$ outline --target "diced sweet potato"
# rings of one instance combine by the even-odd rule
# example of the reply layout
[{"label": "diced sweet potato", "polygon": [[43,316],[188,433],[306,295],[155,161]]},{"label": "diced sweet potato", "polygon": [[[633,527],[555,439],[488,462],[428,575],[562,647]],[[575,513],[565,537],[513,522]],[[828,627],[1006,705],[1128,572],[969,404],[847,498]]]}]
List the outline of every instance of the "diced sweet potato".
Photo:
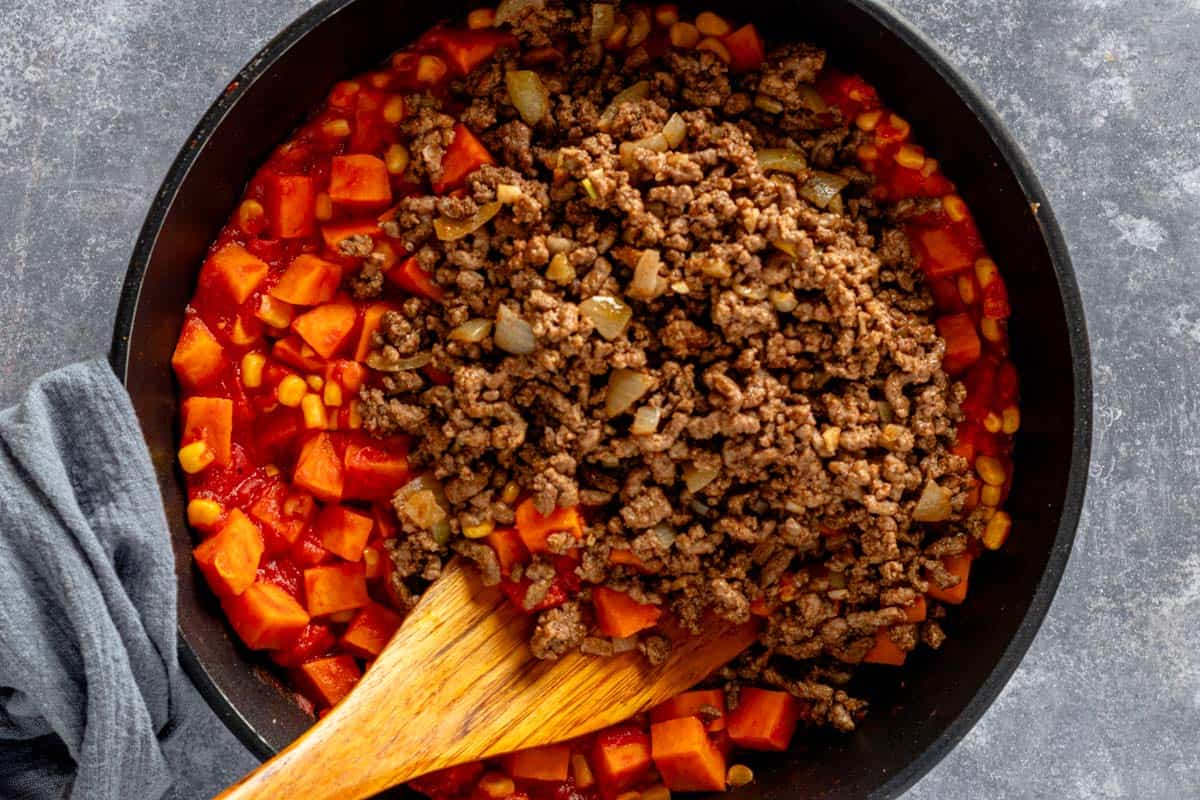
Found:
[{"label": "diced sweet potato", "polygon": [[602,634],[616,638],[624,638],[655,625],[663,613],[660,605],[638,603],[624,592],[602,587],[598,587],[593,590],[593,602],[595,609],[598,628]]},{"label": "diced sweet potato", "polygon": [[316,526],[323,546],[329,551],[349,561],[355,562],[360,560],[374,524],[373,518],[337,504],[332,504],[325,507],[317,517]]},{"label": "diced sweet potato", "polygon": [[414,256],[408,258],[385,273],[385,279],[410,294],[427,298],[439,302],[445,291],[434,281],[433,276],[422,267],[418,259]]},{"label": "diced sweet potato", "polygon": [[918,595],[914,603],[906,609],[906,614],[905,621],[909,623],[913,623],[925,621],[927,614],[927,603],[924,595]]},{"label": "diced sweet potato", "polygon": [[219,466],[226,466],[230,463],[232,448],[233,416],[233,401],[223,398],[199,397],[190,397],[184,401],[182,409],[183,425],[181,444],[185,445],[197,441],[204,441],[214,454],[213,463]]},{"label": "diced sweet potato", "polygon": [[730,67],[733,72],[748,72],[758,69],[765,59],[765,50],[762,38],[753,24],[747,24],[724,36],[723,41],[731,57]]},{"label": "diced sweet potato", "polygon": [[960,581],[955,586],[943,589],[937,586],[935,582],[931,581],[927,594],[935,599],[951,604],[960,604],[966,599],[969,574],[971,566],[971,556],[967,554],[942,557],[942,562],[948,572],[959,577]]},{"label": "diced sweet potato", "polygon": [[973,266],[975,260],[974,254],[967,245],[946,228],[919,228],[915,232],[917,256],[921,267],[927,276],[934,277],[963,271]]},{"label": "diced sweet potato", "polygon": [[626,549],[612,548],[609,554],[609,563],[613,565],[619,565],[630,566],[640,570],[644,568],[643,563],[632,550]]},{"label": "diced sweet potato", "polygon": [[650,716],[652,723],[692,716],[700,717],[703,712],[714,709],[721,715],[707,724],[706,729],[711,733],[725,729],[727,714],[725,692],[720,689],[707,689],[684,692],[651,709]]},{"label": "diced sweet potato", "polygon": [[516,508],[516,528],[526,547],[532,552],[548,552],[547,539],[552,533],[567,532],[577,539],[583,539],[583,525],[581,516],[576,508],[557,509],[549,515],[543,515],[538,512],[531,499],[526,499]]},{"label": "diced sweet potato", "polygon": [[364,235],[377,238],[382,235],[378,221],[374,219],[337,222],[329,222],[321,224],[321,234],[326,246],[331,250],[337,252],[342,241],[353,236]]},{"label": "diced sweet potato", "polygon": [[347,443],[344,462],[345,470],[344,497],[368,500],[385,500],[412,478],[405,449],[394,444],[390,445],[364,437],[352,439]]},{"label": "diced sweet potato", "polygon": [[270,232],[273,237],[283,239],[308,237],[313,234],[315,227],[315,186],[312,178],[305,176],[268,175],[265,182],[265,208],[270,224]]},{"label": "diced sweet potato", "polygon": [[272,349],[272,355],[281,362],[302,371],[319,373],[325,365],[320,355],[298,335],[293,334],[276,341]]},{"label": "diced sweet potato", "polygon": [[338,351],[349,336],[357,320],[357,312],[353,303],[335,301],[318,306],[299,316],[292,322],[292,329],[323,358],[329,359]]},{"label": "diced sweet potato", "polygon": [[372,337],[378,329],[383,316],[388,310],[396,310],[392,304],[384,302],[374,302],[365,307],[363,318],[363,322],[354,356],[356,361],[364,361],[373,348]]},{"label": "diced sweet potato", "polygon": [[218,377],[228,363],[224,356],[223,348],[204,322],[198,316],[190,315],[186,319],[172,357],[172,365],[181,383],[185,386],[193,389],[201,387]]},{"label": "diced sweet potato", "polygon": [[258,258],[236,243],[228,243],[214,253],[207,261],[204,268],[208,278],[221,287],[235,303],[240,305],[246,301],[267,275],[269,269],[267,263]]},{"label": "diced sweet potato", "polygon": [[252,649],[278,649],[290,645],[309,622],[309,614],[288,592],[272,583],[258,580],[239,595],[223,598],[222,605],[232,626],[248,647]]},{"label": "diced sweet potato", "polygon": [[293,481],[296,486],[309,492],[324,502],[332,503],[341,500],[344,484],[343,466],[329,434],[322,432],[314,435],[305,442],[299,454],[293,476]]},{"label": "diced sweet potato", "polygon": [[310,254],[303,254],[296,257],[290,264],[276,285],[267,293],[273,297],[291,304],[309,306],[327,302],[333,298],[336,293],[342,277],[342,271],[339,265]]},{"label": "diced sweet potato", "polygon": [[313,660],[301,665],[296,673],[298,688],[311,700],[319,706],[333,706],[348,694],[361,678],[361,672],[353,657],[347,654],[341,654]]},{"label": "diced sweet potato", "polygon": [[392,195],[389,175],[384,161],[375,156],[363,154],[336,156],[332,159],[329,194],[335,204],[357,208],[381,208],[391,203]]},{"label": "diced sweet potato", "polygon": [[865,655],[863,659],[863,663],[870,663],[894,666],[903,666],[907,653],[900,649],[891,638],[889,628],[878,628],[875,633],[875,641],[872,647]]},{"label": "diced sweet potato", "polygon": [[799,718],[800,708],[796,698],[789,693],[752,688],[743,688],[739,694],[739,706],[729,714],[727,731],[736,747],[755,750],[782,751],[787,749]]},{"label": "diced sweet potato", "polygon": [[348,394],[356,394],[365,382],[368,374],[367,367],[359,362],[346,359],[337,359],[330,362],[326,367],[324,377],[327,383],[331,381],[340,385]]},{"label": "diced sweet potato", "polygon": [[401,615],[382,605],[372,602],[363,607],[349,624],[341,640],[342,646],[348,651],[361,658],[368,659],[378,656],[382,651],[402,622]]},{"label": "diced sweet potato", "polygon": [[486,537],[486,541],[495,550],[500,566],[502,575],[508,577],[514,564],[526,562],[530,558],[530,554],[517,532],[513,528],[495,530]]},{"label": "diced sweet potato", "polygon": [[601,786],[607,795],[615,795],[640,782],[648,774],[651,764],[651,737],[640,727],[632,723],[624,723],[600,732],[594,740],[589,760]]},{"label": "diced sweet potato", "polygon": [[980,358],[982,351],[981,343],[973,321],[966,313],[941,316],[935,321],[939,335],[946,340],[946,349],[942,364],[949,374],[959,374],[976,362]]},{"label": "diced sweet potato", "polygon": [[520,780],[551,782],[561,782],[567,780],[571,753],[570,745],[558,744],[527,749],[510,754],[503,759],[506,770],[513,779]]},{"label": "diced sweet potato", "polygon": [[199,568],[215,593],[224,596],[241,594],[254,583],[264,548],[263,536],[257,526],[239,509],[235,508],[230,511],[226,522],[218,532],[201,543],[194,551],[194,557]]},{"label": "diced sweet potato", "polygon": [[516,39],[512,34],[501,31],[484,29],[476,30],[456,30],[437,28],[425,34],[421,40],[423,45],[436,48],[442,52],[459,76],[465,76],[492,57],[500,47],[516,47]]},{"label": "diced sweet potato", "polygon": [[474,134],[463,123],[457,123],[453,129],[454,138],[443,156],[441,178],[432,185],[436,194],[444,194],[463,185],[470,174],[482,166],[495,163],[494,158]]},{"label": "diced sweet potato", "polygon": [[653,724],[651,728],[652,757],[665,786],[673,791],[722,791],[726,788],[725,777],[725,758],[709,739],[703,724],[697,717],[686,717]]},{"label": "diced sweet potato", "polygon": [[274,485],[260,496],[249,508],[249,515],[271,533],[289,544],[294,543],[308,525],[316,509],[316,503],[310,495],[293,489],[282,481],[277,481]]},{"label": "diced sweet potato", "polygon": [[363,568],[361,564],[349,563],[338,563],[313,567],[305,570],[304,575],[306,604],[309,614],[314,617],[360,608],[369,602]]}]

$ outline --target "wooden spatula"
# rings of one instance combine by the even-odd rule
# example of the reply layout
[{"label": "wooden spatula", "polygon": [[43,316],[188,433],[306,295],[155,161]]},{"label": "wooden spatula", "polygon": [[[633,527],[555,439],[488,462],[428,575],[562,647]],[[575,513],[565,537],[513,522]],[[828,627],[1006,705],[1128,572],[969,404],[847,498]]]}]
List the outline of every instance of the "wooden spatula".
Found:
[{"label": "wooden spatula", "polygon": [[474,570],[454,562],[426,594],[354,690],[327,715],[289,747],[218,797],[230,800],[327,800],[357,800],[439,769],[529,747],[562,741],[619,722],[692,686],[747,647],[757,634],[753,623],[738,626],[718,622],[702,636],[678,639],[666,663],[651,668],[637,651],[603,658],[571,654],[552,662],[534,658],[527,643],[534,623],[505,600],[500,591],[483,587]]}]

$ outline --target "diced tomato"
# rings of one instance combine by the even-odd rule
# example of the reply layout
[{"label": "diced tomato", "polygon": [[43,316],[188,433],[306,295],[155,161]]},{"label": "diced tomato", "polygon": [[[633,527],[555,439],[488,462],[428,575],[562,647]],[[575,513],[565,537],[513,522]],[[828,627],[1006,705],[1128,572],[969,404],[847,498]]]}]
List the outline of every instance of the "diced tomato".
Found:
[{"label": "diced tomato", "polygon": [[[259,447],[271,457],[277,456],[291,451],[291,446],[305,430],[301,414],[297,408],[280,407],[261,417],[255,426],[256,439]],[[275,402],[272,396],[270,401]]]},{"label": "diced tomato", "polygon": [[747,24],[726,35],[722,40],[729,52],[731,57],[730,69],[736,73],[755,71],[760,67],[765,59],[765,48],[762,39],[754,24]]},{"label": "diced tomato", "polygon": [[655,626],[662,614],[662,607],[657,605],[637,602],[624,592],[597,586],[593,591],[593,602],[599,629],[602,634],[616,638],[625,638],[642,630]]},{"label": "diced tomato", "polygon": [[293,643],[271,654],[273,661],[281,666],[291,668],[298,667],[305,662],[326,655],[337,643],[337,637],[329,626],[319,623],[309,623],[300,633]]},{"label": "diced tomato", "polygon": [[304,238],[312,235],[315,228],[315,186],[312,178],[307,176],[270,174],[266,177],[265,210],[270,223],[269,228],[272,236],[279,239]]},{"label": "diced tomato", "polygon": [[783,751],[787,749],[799,719],[800,707],[795,697],[788,692],[772,691],[746,687],[739,692],[739,705],[729,714],[728,729],[730,737],[736,746],[747,749]]},{"label": "diced tomato", "polygon": [[462,795],[474,785],[484,770],[484,765],[478,761],[455,766],[424,775],[409,782],[409,787],[431,798],[454,798]]},{"label": "diced tomato", "polygon": [[817,90],[827,104],[839,110],[845,122],[851,122],[863,111],[871,110],[879,106],[879,99],[875,89],[858,76],[851,76],[834,69],[826,69],[816,84]]},{"label": "diced tomato", "polygon": [[985,318],[998,320],[1007,318],[1012,315],[1005,283],[1001,276],[996,276],[987,286],[982,288],[982,313]]},{"label": "diced tomato", "polygon": [[470,130],[461,123],[457,123],[453,129],[454,138],[443,156],[441,165],[442,171],[440,179],[432,185],[436,194],[445,194],[462,186],[468,176],[482,166],[495,163],[494,158]]},{"label": "diced tomato", "polygon": [[330,561],[333,557],[321,544],[319,532],[313,526],[304,530],[290,548],[288,555],[299,567],[305,568],[314,567]]},{"label": "diced tomato", "polygon": [[301,596],[303,581],[303,574],[301,569],[295,562],[288,558],[274,558],[263,561],[260,566],[256,582],[263,583],[270,583],[282,589],[298,601]]},{"label": "diced tomato", "polygon": [[423,268],[416,256],[411,256],[385,273],[386,280],[413,295],[423,297],[435,301],[440,301],[444,294],[444,289],[435,282],[432,275]]},{"label": "diced tomato", "polygon": [[505,31],[483,29],[477,30],[464,30],[436,28],[423,35],[419,42],[420,46],[438,49],[443,54],[459,76],[464,76],[489,59],[502,47],[516,48],[517,41],[513,35]]},{"label": "diced tomato", "polygon": [[610,796],[619,793],[643,780],[649,771],[651,764],[651,744],[650,735],[638,725],[631,723],[624,723],[600,732],[594,739],[590,755],[590,762],[603,789]]}]

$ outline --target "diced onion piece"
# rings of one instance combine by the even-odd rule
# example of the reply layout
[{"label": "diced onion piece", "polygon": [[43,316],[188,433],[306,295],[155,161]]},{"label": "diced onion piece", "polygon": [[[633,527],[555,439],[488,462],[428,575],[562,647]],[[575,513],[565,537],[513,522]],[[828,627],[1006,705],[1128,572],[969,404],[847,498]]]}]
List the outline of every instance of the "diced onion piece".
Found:
[{"label": "diced onion piece", "polygon": [[803,153],[798,150],[783,148],[764,148],[758,150],[756,154],[761,169],[765,171],[778,171],[793,174],[799,174],[807,171],[807,163]]},{"label": "diced onion piece", "polygon": [[790,256],[794,259],[798,257],[799,251],[797,247],[794,243],[782,240],[775,240],[771,242],[772,246]]},{"label": "diced onion piece", "polygon": [[941,487],[931,479],[926,484],[912,514],[913,519],[920,522],[940,522],[949,519],[952,513],[951,504],[951,490]]},{"label": "diced onion piece", "polygon": [[514,20],[519,16],[521,12],[528,8],[544,8],[545,4],[545,0],[501,0],[496,9],[494,23],[495,27]]},{"label": "diced onion piece", "polygon": [[531,126],[538,124],[548,113],[549,105],[549,94],[537,73],[531,70],[509,70],[506,74],[506,84],[510,100],[525,123]]},{"label": "diced onion piece", "polygon": [[652,377],[638,371],[626,368],[617,368],[610,375],[605,398],[605,413],[610,418],[618,416],[629,410],[652,386],[654,382]]},{"label": "diced onion piece", "polygon": [[701,467],[694,464],[690,464],[682,469],[682,473],[685,483],[689,492],[694,493],[699,492],[717,478],[720,471],[718,467]]},{"label": "diced onion piece", "polygon": [[547,279],[559,285],[565,285],[571,283],[576,278],[576,273],[570,262],[566,252],[559,252],[552,257],[548,268],[546,274]]},{"label": "diced onion piece", "polygon": [[678,147],[684,141],[687,131],[686,123],[680,114],[674,112],[662,129],[662,134],[666,140],[669,147],[673,149]]},{"label": "diced onion piece", "polygon": [[656,433],[661,415],[661,409],[655,406],[641,406],[636,412],[629,432],[635,435],[648,435]]},{"label": "diced onion piece", "polygon": [[441,483],[428,473],[413,479],[399,489],[396,495],[396,504],[415,525],[425,530],[437,531],[441,523],[447,523],[446,533],[448,538],[449,533],[448,522],[448,503]]},{"label": "diced onion piece", "polygon": [[816,113],[823,113],[828,112],[829,108],[824,99],[816,88],[809,84],[799,84],[795,86],[797,92],[800,106]]},{"label": "diced onion piece", "polygon": [[612,649],[614,654],[633,651],[637,646],[638,637],[636,635],[622,638],[616,638],[612,639]]},{"label": "diced onion piece", "polygon": [[579,308],[581,313],[592,321],[598,333],[605,339],[610,341],[615,339],[623,333],[632,316],[632,310],[629,305],[614,297],[603,295],[598,295],[581,302]]},{"label": "diced onion piece", "polygon": [[516,355],[526,355],[533,352],[536,348],[536,339],[530,324],[516,315],[505,306],[500,306],[495,326],[494,340],[497,347],[506,352]]},{"label": "diced onion piece", "polygon": [[798,305],[798,301],[794,293],[790,291],[778,290],[771,290],[769,294],[772,304],[777,311],[781,313],[789,313],[795,310]]},{"label": "diced onion piece", "polygon": [[497,184],[496,191],[497,200],[502,203],[509,204],[515,202],[522,197],[523,193],[519,186],[511,184]]},{"label": "diced onion piece", "polygon": [[565,237],[556,235],[548,235],[546,239],[547,248],[552,255],[569,252],[572,249],[573,241]]},{"label": "diced onion piece", "polygon": [[459,239],[477,230],[494,218],[504,204],[500,201],[496,200],[479,207],[475,214],[470,217],[461,220],[442,217],[434,220],[434,226],[437,237],[442,241],[451,241]]},{"label": "diced onion piece", "polygon": [[840,175],[821,171],[813,171],[809,179],[797,190],[798,194],[824,210],[833,198],[837,195],[849,184],[849,180]]},{"label": "diced onion piece", "polygon": [[493,324],[491,320],[483,318],[474,318],[468,320],[455,328],[448,334],[448,338],[454,341],[470,343],[477,343],[483,340],[490,334]]},{"label": "diced onion piece", "polygon": [[779,114],[783,112],[784,108],[783,104],[774,98],[763,94],[758,94],[755,98],[754,103],[755,107],[770,114]]},{"label": "diced onion piece", "polygon": [[379,372],[399,372],[419,369],[429,364],[432,359],[432,354],[428,352],[419,353],[411,357],[392,361],[383,358],[379,352],[372,352],[367,357],[366,362],[368,367]]},{"label": "diced onion piece", "polygon": [[659,275],[660,257],[658,250],[649,249],[644,251],[636,263],[632,280],[629,285],[627,292],[628,296],[643,300],[650,300],[660,295],[665,289],[665,280]]},{"label": "diced onion piece", "polygon": [[743,298],[754,302],[758,302],[767,298],[769,293],[768,288],[761,284],[748,285],[742,284],[734,285],[734,292],[739,296]]},{"label": "diced onion piece", "polygon": [[597,3],[592,6],[592,23],[590,38],[593,43],[602,42],[612,34],[616,23],[615,9],[612,4],[604,3]]},{"label": "diced onion piece", "polygon": [[659,541],[664,548],[668,548],[672,546],[676,538],[676,532],[671,526],[665,523],[660,523],[651,528],[651,532]]},{"label": "diced onion piece", "polygon": [[636,151],[640,149],[650,150],[656,152],[665,152],[670,149],[668,141],[663,133],[659,132],[635,141],[623,142],[619,147],[619,155],[622,167],[628,171],[636,169]]},{"label": "diced onion piece", "polygon": [[602,113],[597,123],[600,130],[607,130],[614,118],[620,105],[629,102],[634,102],[645,99],[649,95],[650,87],[649,81],[639,81],[615,95],[612,100]]}]

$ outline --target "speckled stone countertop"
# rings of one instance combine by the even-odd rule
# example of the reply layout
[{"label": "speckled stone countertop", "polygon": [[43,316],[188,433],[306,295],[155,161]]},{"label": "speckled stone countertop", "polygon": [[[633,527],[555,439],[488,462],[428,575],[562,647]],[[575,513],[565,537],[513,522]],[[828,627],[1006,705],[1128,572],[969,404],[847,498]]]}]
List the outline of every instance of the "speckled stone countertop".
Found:
[{"label": "speckled stone countertop", "polygon": [[[997,702],[957,749],[905,796],[911,800],[958,798],[1200,798],[1200,538],[1194,526],[1200,506],[1200,163],[1200,4],[1195,0],[895,0],[894,5],[936,41],[994,104],[1033,162],[1067,236],[1086,306],[1095,368],[1095,441],[1086,509],[1063,585],[1030,652]],[[234,73],[278,30],[313,3],[302,0],[4,0],[0,8],[0,156],[0,406],[12,401],[35,374],[106,350],[125,265],[151,198],[193,124]],[[194,693],[189,694],[186,726],[171,748],[181,772],[175,798],[207,798],[254,762]]]}]

